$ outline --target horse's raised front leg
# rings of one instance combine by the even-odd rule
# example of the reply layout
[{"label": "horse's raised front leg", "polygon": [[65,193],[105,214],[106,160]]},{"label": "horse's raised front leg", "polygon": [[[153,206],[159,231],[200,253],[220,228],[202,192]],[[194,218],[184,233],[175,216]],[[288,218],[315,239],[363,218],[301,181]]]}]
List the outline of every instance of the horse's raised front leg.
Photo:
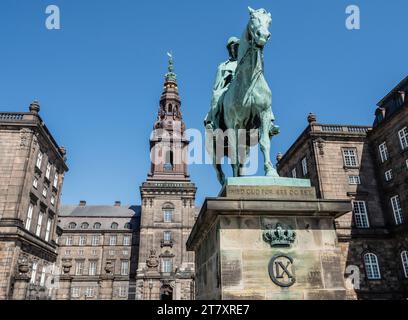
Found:
[{"label": "horse's raised front leg", "polygon": [[273,167],[270,157],[270,150],[271,140],[269,135],[272,118],[272,114],[270,110],[265,111],[261,112],[260,117],[261,121],[261,125],[259,129],[260,130],[259,135],[259,142],[260,146],[264,159],[264,170],[266,176],[278,176],[277,171]]}]

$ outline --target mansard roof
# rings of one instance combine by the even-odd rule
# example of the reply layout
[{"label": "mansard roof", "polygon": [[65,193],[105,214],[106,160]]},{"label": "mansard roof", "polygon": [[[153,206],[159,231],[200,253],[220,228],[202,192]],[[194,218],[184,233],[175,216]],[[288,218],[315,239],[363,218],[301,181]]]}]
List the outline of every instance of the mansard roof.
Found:
[{"label": "mansard roof", "polygon": [[140,216],[141,207],[136,205],[124,206],[100,205],[87,205],[83,206],[79,205],[65,205],[60,208],[59,212],[59,216],[64,217],[135,217]]}]

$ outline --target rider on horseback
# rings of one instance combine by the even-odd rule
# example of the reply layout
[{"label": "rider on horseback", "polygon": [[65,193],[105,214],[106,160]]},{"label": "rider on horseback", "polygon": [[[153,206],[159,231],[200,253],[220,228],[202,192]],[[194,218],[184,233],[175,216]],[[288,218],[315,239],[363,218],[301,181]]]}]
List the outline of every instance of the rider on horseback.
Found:
[{"label": "rider on horseback", "polygon": [[235,70],[237,66],[237,59],[238,53],[239,39],[235,37],[230,37],[227,44],[227,48],[229,53],[229,60],[220,64],[218,67],[215,83],[213,89],[213,94],[211,102],[211,106],[209,111],[204,121],[205,129],[215,130],[219,128],[220,126],[221,107],[219,102],[222,101],[221,97],[227,90],[235,74]]}]

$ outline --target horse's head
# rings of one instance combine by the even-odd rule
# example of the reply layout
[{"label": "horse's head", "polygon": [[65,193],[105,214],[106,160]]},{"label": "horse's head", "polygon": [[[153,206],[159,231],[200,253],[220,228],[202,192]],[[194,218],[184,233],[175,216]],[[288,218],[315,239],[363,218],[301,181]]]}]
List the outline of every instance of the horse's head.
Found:
[{"label": "horse's head", "polygon": [[265,9],[261,9],[255,10],[249,7],[248,7],[250,14],[250,20],[248,26],[248,31],[250,36],[258,47],[263,47],[269,39],[271,35],[269,28],[272,21],[271,14],[266,11]]}]

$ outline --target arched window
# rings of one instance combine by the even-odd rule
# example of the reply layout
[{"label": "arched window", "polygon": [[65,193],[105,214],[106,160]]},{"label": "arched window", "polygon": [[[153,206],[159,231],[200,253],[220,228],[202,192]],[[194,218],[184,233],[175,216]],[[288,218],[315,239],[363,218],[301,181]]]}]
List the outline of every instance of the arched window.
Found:
[{"label": "arched window", "polygon": [[126,223],[124,227],[126,229],[131,229],[132,228],[131,223]]},{"label": "arched window", "polygon": [[378,259],[376,255],[372,253],[366,253],[364,256],[364,262],[367,278],[370,280],[374,280],[381,279],[380,269],[379,268]]},{"label": "arched window", "polygon": [[118,224],[115,222],[114,221],[111,225],[111,229],[118,229]]},{"label": "arched window", "polygon": [[101,227],[101,223],[97,222],[95,224],[94,222],[93,229],[100,229]]},{"label": "arched window", "polygon": [[403,266],[405,278],[408,278],[408,252],[406,251],[402,251],[401,254],[401,261]]},{"label": "arched window", "polygon": [[68,226],[69,229],[75,229],[76,227],[76,223],[72,222],[70,222]]},{"label": "arched window", "polygon": [[169,104],[168,107],[168,114],[172,114],[173,110],[173,108],[172,104]]},{"label": "arched window", "polygon": [[163,212],[163,221],[166,222],[172,222],[173,218],[174,206],[172,203],[165,203],[162,208]]},{"label": "arched window", "polygon": [[88,229],[89,225],[89,224],[85,222],[81,224],[81,229]]}]

